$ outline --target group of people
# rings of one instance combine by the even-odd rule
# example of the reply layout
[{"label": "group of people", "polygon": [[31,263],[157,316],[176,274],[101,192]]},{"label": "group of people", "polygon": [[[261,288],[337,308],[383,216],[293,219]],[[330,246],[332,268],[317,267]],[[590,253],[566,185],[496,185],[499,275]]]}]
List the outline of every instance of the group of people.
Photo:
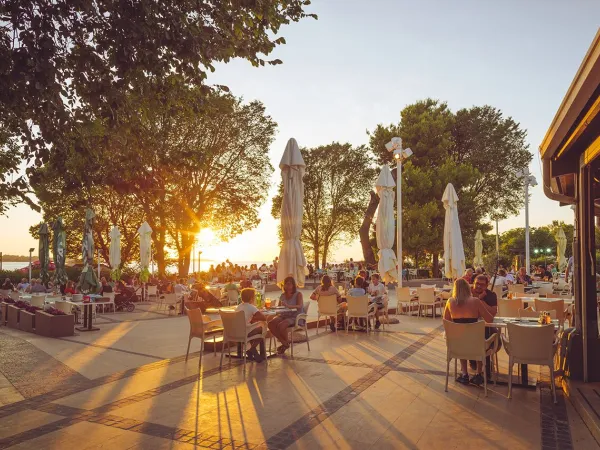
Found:
[{"label": "group of people", "polygon": [[[531,285],[534,280],[541,281],[552,281],[557,273],[557,269],[554,265],[550,264],[546,267],[542,265],[537,266],[532,266],[531,270],[532,276],[528,274],[526,268],[522,266],[517,272],[513,266],[508,270],[500,265],[497,272],[496,276],[492,277],[495,286],[502,286],[516,284]],[[465,273],[462,278],[469,283],[473,283],[476,277],[481,274],[486,275],[484,267],[480,267],[475,269],[471,268],[466,269]]]},{"label": "group of people", "polygon": [[261,279],[261,274],[271,277],[276,274],[279,262],[278,257],[277,256],[269,266],[265,262],[259,266],[258,264],[245,265],[243,266],[231,263],[229,260],[215,266],[211,265],[208,271],[209,280],[218,280],[220,283],[231,277],[237,280],[243,279],[252,280]]}]

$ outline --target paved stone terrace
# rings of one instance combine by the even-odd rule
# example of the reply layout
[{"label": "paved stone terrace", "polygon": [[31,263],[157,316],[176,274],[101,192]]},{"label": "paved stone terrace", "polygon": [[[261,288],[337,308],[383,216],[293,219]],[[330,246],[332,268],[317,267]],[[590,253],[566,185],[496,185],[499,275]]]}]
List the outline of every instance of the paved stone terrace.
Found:
[{"label": "paved stone terrace", "polygon": [[[440,320],[400,316],[401,323],[371,334],[309,330],[311,351],[304,342],[295,348],[295,357],[273,358],[262,364],[249,363],[245,374],[239,360],[228,361],[219,369],[219,357],[207,352],[198,371],[199,341],[193,341],[191,358],[185,363],[188,328],[187,317],[171,317],[143,305],[133,313],[108,314],[98,320],[99,331],[61,339],[50,339],[0,327],[0,449],[51,449],[74,448],[84,449],[241,448],[247,449],[386,448],[433,449],[496,448],[590,449],[599,447],[568,401],[559,392],[559,405],[553,405],[549,388],[543,383],[537,390],[515,389],[512,401],[507,399],[507,386],[491,386],[487,399],[480,388],[457,385],[451,380],[449,393],[444,393],[445,349]],[[531,377],[547,375],[531,368]],[[501,357],[501,371],[506,372],[506,360]]]}]

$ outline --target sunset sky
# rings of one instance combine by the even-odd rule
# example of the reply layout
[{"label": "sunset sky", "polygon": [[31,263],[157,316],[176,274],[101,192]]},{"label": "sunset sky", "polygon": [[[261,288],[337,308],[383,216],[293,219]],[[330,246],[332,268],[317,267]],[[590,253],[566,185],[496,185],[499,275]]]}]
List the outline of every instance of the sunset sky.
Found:
[{"label": "sunset sky", "polygon": [[[600,13],[600,2],[593,0],[568,1],[540,0],[491,2],[469,1],[393,1],[326,0],[314,2],[310,9],[320,17],[317,21],[310,19],[283,28],[280,33],[288,44],[277,49],[271,57],[283,60],[282,66],[255,68],[243,60],[219,65],[208,82],[228,85],[233,93],[247,100],[260,99],[279,126],[277,137],[271,148],[272,164],[276,169],[287,140],[293,136],[301,146],[316,146],[338,141],[359,145],[368,143],[367,131],[382,123],[398,122],[400,110],[409,103],[428,97],[447,101],[452,110],[470,106],[488,104],[499,108],[527,130],[530,149],[534,156],[530,169],[540,183],[532,191],[530,221],[532,226],[544,225],[555,219],[573,222],[573,212],[544,197],[541,186],[541,168],[537,149],[598,28]],[[202,260],[269,261],[279,254],[275,220],[270,217],[270,201],[261,207],[262,224],[227,243],[201,242]],[[5,254],[27,254],[27,249],[38,245],[28,234],[29,226],[40,221],[40,216],[25,206],[19,206],[0,219],[0,250]],[[341,245],[334,253],[334,261],[350,257],[362,259],[360,244]],[[500,231],[525,225],[522,213],[500,223]],[[278,168],[272,176],[271,195],[280,177]]]}]

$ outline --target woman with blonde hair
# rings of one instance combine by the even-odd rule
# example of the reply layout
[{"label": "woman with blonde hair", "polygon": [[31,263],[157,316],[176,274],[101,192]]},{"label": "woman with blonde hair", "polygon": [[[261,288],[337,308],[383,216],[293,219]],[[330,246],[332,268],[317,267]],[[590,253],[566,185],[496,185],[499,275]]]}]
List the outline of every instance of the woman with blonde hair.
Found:
[{"label": "woman with blonde hair", "polygon": [[[464,278],[458,278],[454,284],[452,294],[446,304],[444,312],[444,319],[450,321],[457,323],[473,323],[482,318],[489,323],[493,322],[493,316],[484,305],[482,300],[472,295],[469,283]],[[475,384],[483,384],[482,366],[482,362],[477,362],[477,374],[471,379],[469,379],[467,364],[467,360],[460,360],[461,368],[461,374],[456,380],[463,384],[468,384],[471,382]]]}]

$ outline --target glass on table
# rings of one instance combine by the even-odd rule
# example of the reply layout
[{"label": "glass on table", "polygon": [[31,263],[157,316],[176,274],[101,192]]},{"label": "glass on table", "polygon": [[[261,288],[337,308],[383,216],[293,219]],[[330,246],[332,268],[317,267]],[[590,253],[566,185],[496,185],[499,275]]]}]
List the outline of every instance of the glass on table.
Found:
[{"label": "glass on table", "polygon": [[271,307],[271,298],[266,298],[265,301],[265,305],[266,309],[270,309]]}]

